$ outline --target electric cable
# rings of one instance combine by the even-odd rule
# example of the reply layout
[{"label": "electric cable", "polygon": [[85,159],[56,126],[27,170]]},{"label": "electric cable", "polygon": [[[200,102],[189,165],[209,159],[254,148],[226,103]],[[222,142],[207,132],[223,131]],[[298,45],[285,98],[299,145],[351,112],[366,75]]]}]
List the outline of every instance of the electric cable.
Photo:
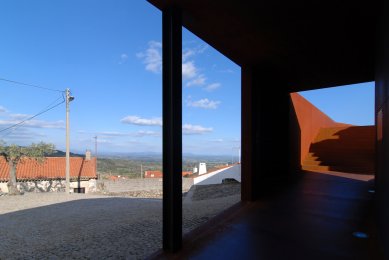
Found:
[{"label": "electric cable", "polygon": [[[24,125],[22,124],[21,124],[17,126],[13,126],[8,133],[1,135],[2,139],[3,138],[14,132],[14,131],[18,129],[22,126]],[[42,110],[42,111],[47,108],[48,108],[55,103],[61,98],[63,98],[64,102],[65,100],[65,98],[63,94],[62,96],[61,96],[52,102]]]},{"label": "electric cable", "polygon": [[0,78],[1,81],[3,81],[19,85],[24,86],[32,87],[41,89],[50,91],[61,92],[65,92],[62,90],[54,89],[40,86],[26,83],[21,82],[7,79],[3,78]]},{"label": "electric cable", "polygon": [[[52,106],[49,106],[59,99],[60,98],[58,98],[47,107],[43,110],[36,114],[30,117],[25,119],[20,122],[13,125],[0,130],[0,133],[16,127],[20,126],[26,122],[42,114],[47,112],[64,103],[65,101],[65,99],[64,99],[59,103]],[[8,132],[7,136],[9,134]],[[63,96],[62,97],[63,99]]]}]

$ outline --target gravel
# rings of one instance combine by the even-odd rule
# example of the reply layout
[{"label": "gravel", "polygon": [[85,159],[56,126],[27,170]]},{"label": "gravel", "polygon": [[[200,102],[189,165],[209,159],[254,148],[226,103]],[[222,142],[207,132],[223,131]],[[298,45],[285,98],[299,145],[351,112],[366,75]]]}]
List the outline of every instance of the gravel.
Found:
[{"label": "gravel", "polygon": [[[161,190],[153,188],[145,191],[151,186],[145,185],[143,189],[134,188],[120,189],[116,193],[112,188],[109,194],[76,194],[54,193],[29,193],[19,196],[0,196],[0,259],[143,259],[161,247],[162,227],[162,209]],[[199,189],[192,188],[183,201],[183,229],[184,233],[188,232],[239,201],[240,197],[236,185],[226,184],[211,189],[203,187]],[[228,196],[219,196],[211,195],[214,190],[219,190],[218,194],[224,194]],[[143,186],[140,182],[136,187]],[[124,186],[128,187],[129,182]]]}]

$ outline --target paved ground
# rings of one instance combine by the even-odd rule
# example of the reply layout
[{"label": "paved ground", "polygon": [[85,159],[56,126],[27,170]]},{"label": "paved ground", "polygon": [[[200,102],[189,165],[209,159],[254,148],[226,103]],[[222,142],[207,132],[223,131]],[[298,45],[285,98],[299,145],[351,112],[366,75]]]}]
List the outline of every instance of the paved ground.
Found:
[{"label": "paved ground", "polygon": [[[0,259],[142,259],[157,250],[161,247],[162,227],[161,223],[162,215],[162,199],[131,198],[126,192],[121,191],[118,196],[108,195],[68,194],[60,193],[27,193],[21,196],[0,196]],[[190,196],[183,200],[184,216],[183,223],[184,233],[189,231],[206,221],[224,209],[238,202],[240,198],[239,193],[229,192],[226,197],[214,196],[208,200],[206,195],[201,195],[201,199],[192,200]],[[198,197],[195,192],[190,192],[191,196]],[[230,189],[231,185],[225,188]]]},{"label": "paved ground", "polygon": [[[162,190],[162,179],[158,178],[152,179],[154,178],[147,178],[143,179],[129,179],[114,181],[104,181],[105,186],[107,191],[119,193],[117,192],[129,192],[142,191],[146,190],[149,191]],[[188,191],[193,184],[193,178],[182,178],[183,193],[184,192]]]}]

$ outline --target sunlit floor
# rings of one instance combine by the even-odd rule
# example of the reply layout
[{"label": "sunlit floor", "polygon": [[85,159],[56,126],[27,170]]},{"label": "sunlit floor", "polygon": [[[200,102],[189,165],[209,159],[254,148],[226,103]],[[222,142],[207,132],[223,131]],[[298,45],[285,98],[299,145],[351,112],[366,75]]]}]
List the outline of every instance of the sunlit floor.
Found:
[{"label": "sunlit floor", "polygon": [[[306,172],[303,178],[287,189],[273,196],[254,203],[247,203],[235,207],[234,214],[226,214],[203,229],[204,233],[198,233],[184,240],[184,248],[179,254],[173,255],[166,254],[154,255],[158,258],[197,259],[323,259],[380,259],[380,253],[376,246],[376,231],[372,216],[373,181],[368,177],[364,180],[349,178],[354,176],[340,173],[329,174]],[[369,238],[359,238],[354,236],[354,232],[364,232]]]}]

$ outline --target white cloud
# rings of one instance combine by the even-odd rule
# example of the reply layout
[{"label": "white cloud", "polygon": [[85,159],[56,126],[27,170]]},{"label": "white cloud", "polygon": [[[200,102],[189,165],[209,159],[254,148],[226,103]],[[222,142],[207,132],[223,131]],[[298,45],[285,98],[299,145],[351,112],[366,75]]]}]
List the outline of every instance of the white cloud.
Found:
[{"label": "white cloud", "polygon": [[149,131],[139,130],[141,131],[133,132],[101,132],[97,133],[98,136],[111,137],[127,137],[125,136],[132,137],[137,137],[154,136],[158,136],[162,135],[158,132],[153,131]]},{"label": "white cloud", "polygon": [[118,132],[113,132],[108,131],[104,132],[100,132],[96,133],[96,135],[100,136],[111,137],[115,137],[126,136],[130,135],[128,133]]},{"label": "white cloud", "polygon": [[193,78],[197,75],[197,69],[194,64],[194,61],[189,61],[182,64],[182,76],[183,80],[185,80]]},{"label": "white cloud", "polygon": [[208,133],[213,131],[213,128],[208,128],[198,125],[184,124],[182,128],[182,133],[185,135],[192,135]]},{"label": "white cloud", "polygon": [[122,53],[120,56],[120,60],[119,64],[122,64],[126,62],[128,58],[128,55],[126,53]]},{"label": "white cloud", "polygon": [[[162,118],[152,118],[148,119],[146,118],[142,118],[138,116],[127,116],[122,119],[121,122],[127,124],[131,124],[143,126],[162,126]],[[214,131],[213,130],[213,128],[209,128],[198,125],[185,124],[182,126],[182,130],[183,134],[188,135],[202,134],[206,133]],[[129,133],[129,135],[133,135],[138,137],[149,136],[161,136],[161,133],[152,131],[138,131],[137,133],[133,134]],[[116,131],[115,134],[117,134]]]},{"label": "white cloud", "polygon": [[129,124],[139,125],[146,126],[162,126],[162,118],[152,118],[148,119],[146,118],[142,118],[138,116],[127,116],[122,119],[121,120],[122,123]]},{"label": "white cloud", "polygon": [[24,120],[30,117],[32,117],[32,115],[26,114],[10,114],[9,117],[14,120]]},{"label": "white cloud", "polygon": [[91,132],[80,130],[76,133],[83,134],[91,135],[95,136],[95,135],[99,138],[97,139],[103,138],[107,138],[126,137],[145,137],[147,136],[158,137],[162,136],[160,132],[152,131],[146,131],[142,130],[135,132],[125,132],[109,131],[95,132]]},{"label": "white cloud", "polygon": [[142,60],[145,65],[145,69],[154,73],[160,73],[162,70],[162,45],[160,42],[154,41],[150,41],[148,44],[148,49],[146,49],[146,51],[138,53],[137,56],[138,58],[142,59]]},{"label": "white cloud", "polygon": [[111,144],[114,143],[110,140],[99,138],[97,138],[97,143],[104,144]]},{"label": "white cloud", "polygon": [[185,61],[192,56],[196,55],[195,54],[195,51],[191,49],[190,49],[183,51],[182,56],[182,60]]},{"label": "white cloud", "polygon": [[7,112],[7,108],[6,110],[3,106],[0,106],[0,113]]},{"label": "white cloud", "polygon": [[205,50],[210,46],[206,44],[203,45],[200,45],[196,47],[192,48],[185,48],[182,53],[182,59],[184,62],[189,59],[189,58],[198,54],[201,54],[205,52]]},{"label": "white cloud", "polygon": [[187,106],[192,107],[194,107],[206,109],[217,109],[218,105],[222,102],[218,101],[214,101],[207,99],[209,98],[205,98],[197,101],[193,101],[189,100],[187,102]]},{"label": "white cloud", "polygon": [[209,45],[205,44],[203,45],[201,45],[196,48],[196,52],[201,54],[202,53],[203,53],[208,49]]},{"label": "white cloud", "polygon": [[195,86],[200,86],[205,85],[206,79],[206,77],[202,74],[199,75],[194,79],[186,83],[187,88],[188,87]]},{"label": "white cloud", "polygon": [[213,84],[209,84],[208,86],[204,88],[205,90],[210,92],[215,90],[219,88],[221,85],[220,83],[211,83]]},{"label": "white cloud", "polygon": [[[206,77],[202,74],[199,75],[199,69],[197,68],[193,59],[197,54],[203,54],[208,47],[208,45],[201,45],[195,48],[188,48],[183,51],[182,56],[182,80],[187,81],[186,86],[202,86],[206,84]],[[151,41],[148,43],[148,47],[145,51],[137,53],[136,55],[145,65],[145,70],[155,73],[161,73],[162,69],[162,43],[157,41]],[[205,89],[211,91],[219,86],[211,84]]]},{"label": "white cloud", "polygon": [[[65,126],[64,122],[62,120],[58,121],[54,121],[50,122],[51,121],[37,120],[30,120],[21,124],[21,127],[40,128],[59,129],[63,129]],[[16,120],[12,119],[10,120],[0,120],[0,125],[3,126],[8,127],[17,124],[21,122],[20,120]]]},{"label": "white cloud", "polygon": [[36,128],[44,128],[59,129],[63,129],[65,128],[65,124],[62,120],[50,122],[51,121],[35,120],[31,120],[24,123],[25,126],[28,126]]},{"label": "white cloud", "polygon": [[14,128],[12,129],[11,129],[4,135],[5,139],[22,140],[20,139],[27,140],[31,140],[34,138],[41,137],[46,137],[46,135],[41,133],[37,133],[25,128]]},{"label": "white cloud", "polygon": [[160,132],[150,131],[138,131],[135,135],[135,136],[140,137],[150,136],[155,137],[160,137],[161,135],[161,133]]}]

